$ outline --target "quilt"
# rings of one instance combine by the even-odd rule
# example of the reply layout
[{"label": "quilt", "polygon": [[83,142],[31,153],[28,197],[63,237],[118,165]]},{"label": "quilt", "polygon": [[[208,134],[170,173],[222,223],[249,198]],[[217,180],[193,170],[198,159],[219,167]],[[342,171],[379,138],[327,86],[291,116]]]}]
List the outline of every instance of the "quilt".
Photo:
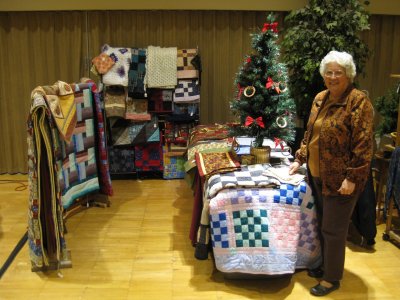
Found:
[{"label": "quilt", "polygon": [[278,189],[260,189],[256,188],[246,189],[239,188],[222,190],[218,195],[210,200],[210,228],[212,245],[216,268],[222,272],[231,273],[264,274],[268,275],[289,274],[294,273],[296,269],[312,267],[318,265],[320,261],[320,246],[317,234],[314,204],[310,189],[304,181],[298,186],[286,184],[281,185]]},{"label": "quilt", "polygon": [[73,85],[76,109],[77,113],[77,124],[72,135],[72,139],[70,143],[59,141],[60,148],[56,155],[56,161],[58,169],[57,177],[59,182],[63,207],[67,208],[78,198],[100,189],[98,177],[96,156],[95,139],[94,108],[94,101],[90,84],[83,83]]},{"label": "quilt", "polygon": [[94,99],[94,103],[93,103],[95,111],[94,120],[95,124],[97,124],[96,136],[97,154],[97,163],[99,180],[100,190],[101,193],[109,196],[113,196],[113,189],[111,180],[110,176],[109,163],[107,148],[106,138],[105,133],[105,125],[103,112],[102,105],[102,93],[97,88],[96,84],[90,79],[82,78],[81,81],[83,83],[89,83],[93,94]]},{"label": "quilt", "polygon": [[133,98],[144,98],[146,93],[144,83],[144,79],[146,71],[146,54],[147,50],[144,48],[131,48],[131,63],[129,68],[128,77],[128,95]]},{"label": "quilt", "polygon": [[199,78],[199,71],[196,69],[195,65],[192,64],[192,60],[198,55],[198,53],[197,49],[178,49],[177,52],[177,78],[181,79],[183,78],[187,79],[188,78]]},{"label": "quilt", "polygon": [[200,102],[200,88],[198,79],[179,79],[174,94],[174,102],[177,103]]},{"label": "quilt", "polygon": [[110,165],[110,174],[117,174],[132,173],[135,171],[134,160],[135,162],[134,145],[129,147],[109,147]]},{"label": "quilt", "polygon": [[126,106],[125,119],[127,119],[135,121],[148,121],[151,119],[151,115],[148,112],[148,100],[146,99],[133,99],[130,97],[128,97],[126,102]]},{"label": "quilt", "polygon": [[211,152],[210,153],[204,152],[198,152],[195,154],[196,160],[196,164],[198,168],[199,174],[202,177],[208,177],[212,175],[212,174],[232,171],[236,170],[240,167],[240,163],[236,159],[231,152]]},{"label": "quilt", "polygon": [[160,143],[150,143],[145,145],[139,145],[135,146],[135,167],[136,171],[163,171],[163,153],[162,147]]},{"label": "quilt", "polygon": [[50,109],[45,100],[46,94],[43,87],[37,87],[32,91],[31,98],[31,106],[27,124],[28,162],[29,199],[28,210],[28,240],[29,254],[31,262],[32,271],[44,270],[48,266],[53,265],[62,266],[64,262],[69,261],[64,234],[63,209],[60,192],[60,187],[57,180],[57,165],[54,158],[58,148],[59,133]]}]

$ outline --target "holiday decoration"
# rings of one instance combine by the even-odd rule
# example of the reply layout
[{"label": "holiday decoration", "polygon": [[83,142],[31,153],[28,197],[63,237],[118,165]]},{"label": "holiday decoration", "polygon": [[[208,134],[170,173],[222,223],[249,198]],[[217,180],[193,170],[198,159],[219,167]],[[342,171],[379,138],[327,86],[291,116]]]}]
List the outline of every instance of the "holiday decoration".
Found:
[{"label": "holiday decoration", "polygon": [[235,83],[237,87],[237,92],[235,98],[230,103],[231,110],[238,119],[240,124],[231,128],[230,133],[231,136],[245,136],[254,138],[252,147],[257,148],[261,147],[265,138],[270,139],[277,138],[281,141],[290,142],[294,142],[295,132],[294,128],[295,106],[294,100],[290,96],[286,84],[288,80],[286,66],[279,61],[280,50],[277,44],[278,34],[278,24],[274,19],[274,15],[268,14],[266,22],[259,32],[252,34],[252,44],[253,52],[246,57],[236,76]]}]

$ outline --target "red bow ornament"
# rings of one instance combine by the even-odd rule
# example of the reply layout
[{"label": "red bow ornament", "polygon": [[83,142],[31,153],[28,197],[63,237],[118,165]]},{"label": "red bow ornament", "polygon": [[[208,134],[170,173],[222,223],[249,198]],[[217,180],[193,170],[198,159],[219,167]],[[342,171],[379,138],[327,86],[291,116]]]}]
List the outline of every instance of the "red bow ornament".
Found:
[{"label": "red bow ornament", "polygon": [[254,119],[250,116],[247,116],[245,122],[245,126],[248,127],[253,124],[257,124],[259,126],[263,128],[265,128],[265,126],[262,120],[262,117],[257,117],[259,118]]},{"label": "red bow ornament", "polygon": [[272,23],[264,23],[264,25],[262,29],[262,32],[267,32],[265,31],[271,30],[275,33],[279,32],[278,31],[277,26],[278,28],[278,23],[276,22]]},{"label": "red bow ornament", "polygon": [[279,95],[281,91],[279,87],[279,83],[274,82],[271,77],[269,77],[267,78],[266,87],[268,89],[273,88]]}]

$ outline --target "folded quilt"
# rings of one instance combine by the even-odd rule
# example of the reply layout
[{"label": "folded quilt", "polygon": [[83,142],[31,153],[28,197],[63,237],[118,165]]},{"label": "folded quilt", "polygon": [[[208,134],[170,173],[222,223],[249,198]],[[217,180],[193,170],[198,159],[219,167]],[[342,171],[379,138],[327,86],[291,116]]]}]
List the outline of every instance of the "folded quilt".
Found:
[{"label": "folded quilt", "polygon": [[170,112],[172,111],[173,91],[172,89],[157,89],[153,88],[147,90],[148,97],[149,103],[149,111],[156,112]]},{"label": "folded quilt", "polygon": [[212,140],[216,140],[228,138],[228,134],[229,130],[228,126],[224,124],[213,124],[211,125],[198,125],[193,129],[191,130],[189,138],[189,145],[194,145],[199,141]]},{"label": "folded quilt", "polygon": [[263,172],[264,177],[265,176],[269,176],[275,178],[281,182],[282,183],[286,183],[290,184],[297,185],[304,181],[305,175],[297,173],[292,175],[289,175],[289,167],[279,167],[277,168],[271,167],[267,169]]},{"label": "folded quilt", "polygon": [[128,81],[128,95],[133,98],[145,98],[145,92],[144,79],[146,72],[146,54],[147,50],[144,48],[131,48],[131,62],[128,75],[129,80]]},{"label": "folded quilt", "polygon": [[195,102],[199,102],[200,100],[200,92],[199,81],[196,79],[180,79],[174,93],[174,102],[179,103]]},{"label": "folded quilt", "polygon": [[208,181],[204,196],[205,196],[205,199],[210,199],[216,195],[220,191],[226,188],[249,187],[275,187],[280,185],[280,182],[276,179],[264,176],[263,173],[271,165],[267,164],[256,164],[254,165],[242,166],[240,170],[235,171],[223,174],[216,174],[210,177]]},{"label": "folded quilt", "polygon": [[28,226],[28,238],[29,254],[33,271],[43,270],[52,265],[61,266],[69,262],[64,235],[63,206],[62,205],[59,184],[57,178],[57,166],[55,158],[58,143],[55,137],[59,135],[53,116],[46,102],[43,88],[36,88],[31,95],[31,106],[27,124],[28,128],[28,134],[27,138],[28,144],[28,169],[29,193]]},{"label": "folded quilt", "polygon": [[148,100],[146,99],[133,99],[129,97],[128,98],[126,102],[126,106],[125,119],[127,119],[137,121],[148,121],[151,119],[151,115],[147,112],[148,110]]},{"label": "folded quilt", "polygon": [[125,116],[126,108],[127,92],[125,88],[117,85],[118,86],[108,86],[105,88],[104,97],[104,104],[105,110],[107,117],[119,117],[124,118]]},{"label": "folded quilt", "polygon": [[158,125],[158,120],[156,116],[152,116],[154,117],[149,121],[139,122],[135,122],[127,120],[121,119],[116,120],[111,126],[112,135],[113,139],[113,145],[127,145],[140,144],[150,142],[160,141],[160,133]]},{"label": "folded quilt", "polygon": [[198,53],[197,49],[179,49],[177,52],[177,77],[178,79],[195,78],[199,78],[199,72],[196,68],[192,63],[193,58],[197,56],[199,54]]},{"label": "folded quilt", "polygon": [[112,58],[115,63],[108,71],[108,72],[103,75],[102,80],[105,85],[120,85],[126,87],[128,86],[128,74],[131,61],[131,48],[113,47],[108,46],[110,45],[105,44],[102,48],[102,52],[106,54]]},{"label": "folded quilt", "polygon": [[210,176],[213,174],[227,172],[239,169],[240,168],[240,164],[235,158],[231,152],[213,152],[209,153],[205,152],[198,152],[195,154],[196,160],[196,164],[198,168],[199,173],[201,177]]},{"label": "folded quilt", "polygon": [[76,116],[76,108],[74,100],[74,94],[72,89],[70,85],[62,81],[58,81],[51,86],[41,86],[37,87],[33,90],[31,94],[31,98],[42,97],[46,101],[51,113],[53,117],[61,138],[67,142],[69,142],[73,133],[77,121]]},{"label": "folded quilt", "polygon": [[147,49],[146,66],[145,83],[146,87],[151,88],[164,88],[169,89],[174,88],[177,84],[177,47],[162,48],[157,46],[149,46]]}]

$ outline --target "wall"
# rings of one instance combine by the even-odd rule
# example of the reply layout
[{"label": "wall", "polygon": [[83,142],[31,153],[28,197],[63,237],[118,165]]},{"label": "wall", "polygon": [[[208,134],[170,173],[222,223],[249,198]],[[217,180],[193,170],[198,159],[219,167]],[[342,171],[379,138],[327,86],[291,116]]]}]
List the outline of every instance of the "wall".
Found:
[{"label": "wall", "polygon": [[[307,4],[308,0],[250,0],[246,1],[240,0],[205,0],[193,1],[171,0],[153,0],[149,1],[121,0],[106,1],[102,0],[73,0],[65,1],[43,0],[15,0],[11,1],[0,1],[0,11],[36,11],[69,10],[164,10],[218,10],[261,11],[288,11],[301,8]],[[400,1],[396,0],[369,0],[368,10],[373,14],[379,14],[400,15]],[[363,4],[368,1],[360,0]]]}]

